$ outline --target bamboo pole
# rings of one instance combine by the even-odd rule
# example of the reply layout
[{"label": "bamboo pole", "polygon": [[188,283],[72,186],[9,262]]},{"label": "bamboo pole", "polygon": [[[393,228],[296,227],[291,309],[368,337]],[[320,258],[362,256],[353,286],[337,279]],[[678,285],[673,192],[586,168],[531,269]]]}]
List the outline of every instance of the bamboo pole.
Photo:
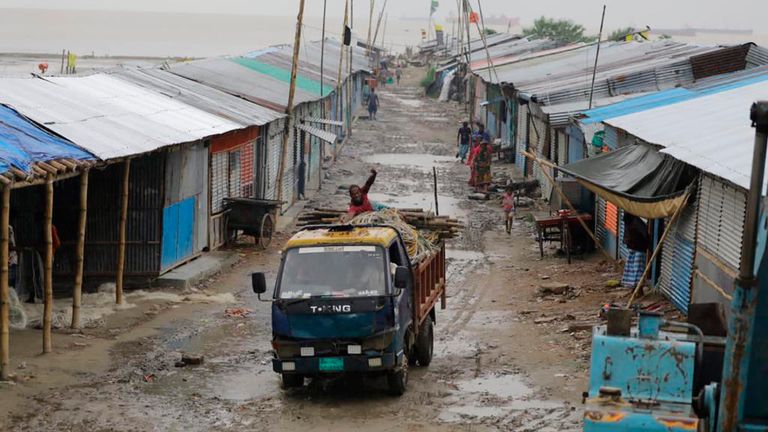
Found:
[{"label": "bamboo pole", "polygon": [[[616,261],[605,249],[597,239],[592,231],[578,215],[578,212],[567,196],[562,191],[553,178],[543,168],[541,171],[553,185],[553,187],[564,202],[566,203],[570,210],[577,214],[576,218],[584,230],[586,231],[600,251],[611,261]],[[533,154],[526,151],[522,153],[528,158],[535,162],[545,166],[547,165]]]},{"label": "bamboo pole", "polygon": [[80,327],[81,298],[83,278],[85,236],[86,232],[87,214],[87,201],[88,193],[89,171],[85,169],[80,177],[79,213],[78,226],[78,234],[76,248],[76,258],[75,279],[73,291],[73,299],[71,328],[76,329]]},{"label": "bamboo pole", "polygon": [[123,286],[126,242],[126,231],[129,195],[129,184],[131,160],[127,159],[124,163],[124,167],[122,180],[121,197],[121,204],[119,224],[118,255],[116,278],[116,304],[123,304]]},{"label": "bamboo pole", "polygon": [[288,100],[286,108],[287,117],[284,129],[282,155],[279,171],[278,184],[278,201],[282,201],[283,195],[283,183],[288,155],[290,129],[292,122],[292,115],[296,84],[296,80],[298,68],[298,59],[300,51],[301,33],[303,23],[303,19],[305,0],[300,0],[293,50],[292,66],[291,71]]},{"label": "bamboo pole", "polygon": [[9,278],[9,268],[8,264],[9,254],[9,223],[10,201],[11,186],[9,185],[2,188],[2,205],[0,213],[0,380],[4,381],[8,380],[10,359],[9,350],[9,311],[10,307]]},{"label": "bamboo pole", "polygon": [[51,333],[53,309],[53,287],[52,270],[53,264],[53,244],[52,227],[53,205],[53,176],[49,175],[45,184],[45,199],[44,222],[43,226],[45,243],[44,274],[44,301],[43,324],[43,354],[52,352],[52,337]]},{"label": "bamboo pole", "polygon": [[658,243],[651,257],[647,263],[644,271],[627,304],[627,310],[631,307],[635,299],[639,293],[643,285],[643,283],[649,272],[659,252],[661,251],[663,243],[671,230],[672,226],[676,224],[677,220],[686,206],[690,195],[690,191],[687,191],[682,202],[682,204],[676,211],[671,219]]}]

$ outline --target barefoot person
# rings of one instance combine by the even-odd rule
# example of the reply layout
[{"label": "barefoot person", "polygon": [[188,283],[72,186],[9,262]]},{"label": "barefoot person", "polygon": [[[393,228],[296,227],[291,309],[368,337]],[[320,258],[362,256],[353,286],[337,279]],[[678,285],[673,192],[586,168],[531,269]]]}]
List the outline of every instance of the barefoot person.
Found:
[{"label": "barefoot person", "polygon": [[502,206],[505,216],[505,221],[506,233],[511,234],[512,227],[516,210],[515,203],[515,197],[514,190],[511,186],[507,186],[504,194],[502,200]]}]

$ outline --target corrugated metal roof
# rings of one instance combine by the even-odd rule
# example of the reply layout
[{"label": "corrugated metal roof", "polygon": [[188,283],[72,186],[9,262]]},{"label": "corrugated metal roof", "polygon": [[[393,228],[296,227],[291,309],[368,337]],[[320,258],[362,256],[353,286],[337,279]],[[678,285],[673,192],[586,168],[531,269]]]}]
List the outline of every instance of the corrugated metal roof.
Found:
[{"label": "corrugated metal roof", "polygon": [[[274,60],[280,60],[280,55],[267,55],[254,58],[238,57],[231,59],[233,62],[257,72],[281,81],[290,85],[291,79],[291,67],[290,63],[286,65],[282,62]],[[321,86],[320,82],[307,77],[306,71],[300,71],[301,73],[297,73],[295,84],[297,89],[300,89],[310,94],[318,96],[327,96],[333,90],[332,86]]]},{"label": "corrugated metal roof", "polygon": [[[542,113],[548,114],[550,126],[555,127],[564,127],[569,124],[571,116],[588,108],[589,104],[589,100],[579,100],[555,105],[541,106]],[[597,107],[614,104],[625,100],[633,96],[630,95],[620,95],[611,97],[598,99],[593,100],[593,106]]]},{"label": "corrugated metal roof", "polygon": [[729,181],[743,188],[749,189],[754,140],[754,131],[749,120],[749,112],[752,102],[761,99],[768,99],[768,80],[682,102],[607,120],[606,124],[623,130],[647,142],[664,147],[661,151],[700,169]]},{"label": "corrugated metal roof", "polygon": [[[588,83],[591,77],[597,47],[596,43],[563,52],[529,58],[510,64],[497,67],[498,81],[512,85],[518,89],[534,90],[562,80],[576,79]],[[703,49],[671,41],[659,42],[631,42],[605,43],[601,48],[598,72],[604,71],[639,63],[646,63],[650,60],[661,57],[670,57],[679,53]]]},{"label": "corrugated metal roof", "polygon": [[302,130],[314,136],[315,136],[328,143],[333,144],[336,142],[337,138],[336,134],[305,124],[300,123],[295,125],[299,130]]},{"label": "corrugated metal roof", "polygon": [[[284,111],[288,101],[289,85],[280,80],[245,67],[224,58],[212,58],[201,60],[171,65],[170,71],[181,76],[213,87],[226,92],[278,111]],[[294,104],[313,101],[320,98],[297,87]]]},{"label": "corrugated metal roof", "polygon": [[104,160],[135,155],[153,151],[169,145],[195,141],[210,136],[242,128],[238,124],[108,75],[98,74],[85,77],[50,78],[44,79],[0,79],[0,102],[10,105],[26,116],[45,126]]},{"label": "corrugated metal roof", "polygon": [[613,118],[664,106],[703,96],[754,84],[768,80],[768,65],[749,70],[708,78],[685,88],[675,88],[642,96],[611,105],[582,112],[579,121],[583,125],[601,122]]},{"label": "corrugated metal roof", "polygon": [[126,80],[155,92],[162,94],[215,115],[226,118],[245,127],[254,125],[261,126],[286,116],[285,114],[247,101],[243,99],[213,88],[160,69],[122,69],[112,72],[117,78]]}]

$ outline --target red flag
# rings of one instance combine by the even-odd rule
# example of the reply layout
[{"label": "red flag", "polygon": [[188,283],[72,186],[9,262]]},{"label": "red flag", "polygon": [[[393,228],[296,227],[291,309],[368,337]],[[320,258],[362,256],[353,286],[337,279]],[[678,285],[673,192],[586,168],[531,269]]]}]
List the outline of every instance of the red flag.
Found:
[{"label": "red flag", "polygon": [[469,22],[472,23],[478,23],[480,20],[479,14],[476,12],[471,12],[469,15]]}]

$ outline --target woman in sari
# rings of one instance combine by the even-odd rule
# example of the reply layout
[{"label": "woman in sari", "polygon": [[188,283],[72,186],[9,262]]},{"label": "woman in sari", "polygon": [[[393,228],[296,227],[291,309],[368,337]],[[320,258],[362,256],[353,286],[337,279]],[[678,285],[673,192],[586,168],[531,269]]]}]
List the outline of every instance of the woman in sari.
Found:
[{"label": "woman in sari", "polygon": [[492,183],[491,166],[493,149],[488,140],[483,140],[480,145],[476,148],[475,153],[472,159],[472,168],[474,185],[473,183],[472,186],[476,187],[479,192],[488,192],[488,186]]}]

